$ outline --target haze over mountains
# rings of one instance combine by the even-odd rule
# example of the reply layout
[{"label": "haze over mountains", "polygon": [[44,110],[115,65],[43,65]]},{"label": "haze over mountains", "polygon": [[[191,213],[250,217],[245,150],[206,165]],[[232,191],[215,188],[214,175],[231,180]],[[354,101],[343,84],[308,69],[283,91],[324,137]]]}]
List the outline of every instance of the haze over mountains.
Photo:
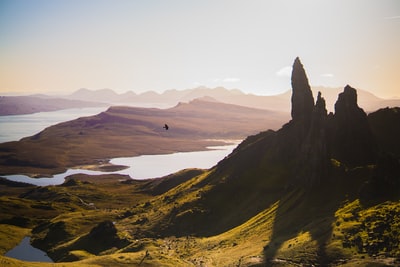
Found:
[{"label": "haze over mountains", "polygon": [[29,114],[40,112],[44,112],[55,111],[65,109],[77,108],[88,107],[95,107],[108,106],[104,103],[80,100],[74,100],[62,98],[55,98],[43,95],[40,96],[0,96],[0,116],[14,115]]},{"label": "haze over mountains", "polygon": [[[86,89],[80,89],[64,98],[79,100],[77,99],[90,99],[96,102],[133,104],[148,103],[167,105],[173,106],[180,102],[188,102],[197,98],[210,97],[220,102],[252,107],[286,112],[290,112],[290,105],[291,89],[282,94],[268,96],[264,96],[244,93],[238,89],[227,89],[223,87],[210,88],[204,87],[197,87],[197,88],[182,90],[168,90],[162,93],[151,91],[139,94],[130,91],[123,94],[116,94],[113,90],[109,89],[92,90]],[[357,89],[359,102],[367,112],[375,110],[379,108],[396,106],[400,105],[400,99],[383,99],[378,97],[367,91]],[[315,98],[319,90],[325,97],[328,111],[333,111],[333,105],[337,99],[338,94],[344,89],[339,87],[335,88],[317,86],[311,88]]]},{"label": "haze over mountains", "polygon": [[[106,174],[95,176],[79,174],[68,177],[64,184],[57,186],[37,187],[0,180],[0,188],[4,188],[0,208],[0,223],[13,230],[1,232],[0,247],[10,247],[8,239],[15,235],[24,236],[30,230],[34,246],[42,249],[56,262],[74,262],[78,266],[92,265],[109,266],[155,266],[370,266],[399,266],[400,252],[400,111],[399,107],[381,109],[367,114],[358,104],[357,90],[347,85],[338,96],[333,111],[328,113],[324,96],[320,93],[313,97],[303,65],[297,57],[292,70],[291,118],[281,127],[273,131],[260,122],[260,116],[271,117],[270,111],[252,109],[230,104],[197,100],[165,110],[133,107],[112,107],[100,114],[55,125],[33,136],[14,142],[0,144],[1,171],[13,173],[23,167],[25,173],[53,170],[62,167],[114,156],[118,153],[131,153],[150,137],[144,148],[166,150],[195,144],[211,136],[236,136],[234,130],[249,124],[248,119],[240,116],[246,111],[255,116],[254,125],[263,128],[262,132],[248,136],[230,155],[208,170],[193,169],[185,170],[161,178],[138,181],[118,174]],[[168,118],[178,123],[166,131],[159,126]],[[30,266],[20,262],[0,256],[4,262],[20,266]]]},{"label": "haze over mountains", "polygon": [[[114,91],[110,89],[91,90],[87,89],[80,89],[69,95],[55,97],[44,95],[18,96],[4,96],[0,98],[0,115],[9,115],[26,114],[45,111],[51,111],[69,108],[101,106],[121,105],[155,107],[165,108],[174,106],[181,102],[188,102],[197,98],[202,98],[214,101],[274,111],[286,112],[290,112],[290,91],[278,95],[264,96],[250,94],[246,94],[237,89],[228,90],[222,87],[211,88],[203,87],[183,90],[168,90],[162,93],[151,91],[139,94],[130,91],[122,94],[118,94]],[[359,102],[367,112],[373,111],[379,108],[400,106],[400,99],[383,99],[376,96],[369,92],[358,89],[358,96]],[[338,94],[343,88],[314,87],[312,90],[315,98],[319,90],[325,97],[328,111],[333,111],[333,105],[337,98]]]}]

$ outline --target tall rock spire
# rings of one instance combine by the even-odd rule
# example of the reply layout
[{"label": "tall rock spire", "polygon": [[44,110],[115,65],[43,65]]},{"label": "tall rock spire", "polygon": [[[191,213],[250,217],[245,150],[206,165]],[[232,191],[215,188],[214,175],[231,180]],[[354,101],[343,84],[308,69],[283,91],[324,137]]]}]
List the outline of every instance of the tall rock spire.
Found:
[{"label": "tall rock spire", "polygon": [[334,123],[333,127],[334,131],[334,138],[332,141],[332,157],[348,165],[353,166],[368,164],[375,162],[377,155],[377,148],[376,141],[369,126],[366,113],[357,105],[357,93],[355,89],[347,85],[342,93],[341,92],[335,105]]},{"label": "tall rock spire", "polygon": [[326,169],[329,164],[329,160],[327,144],[327,113],[325,99],[322,97],[321,92],[318,92],[316,103],[314,107],[311,120],[311,124],[306,137],[303,142],[302,149],[303,157],[301,157],[301,167],[304,171],[303,179],[307,184],[311,185],[319,183],[326,174]]},{"label": "tall rock spire", "polygon": [[291,83],[292,85],[292,99],[291,97],[292,107],[291,114],[293,121],[301,121],[308,125],[311,119],[312,114],[314,106],[314,100],[310,86],[303,66],[298,56],[293,63]]}]

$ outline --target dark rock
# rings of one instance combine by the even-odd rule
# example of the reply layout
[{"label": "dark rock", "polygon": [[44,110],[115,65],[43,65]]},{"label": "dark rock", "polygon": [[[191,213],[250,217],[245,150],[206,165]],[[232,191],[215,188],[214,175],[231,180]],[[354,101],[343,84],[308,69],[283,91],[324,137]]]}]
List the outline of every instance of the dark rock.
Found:
[{"label": "dark rock", "polygon": [[397,199],[400,194],[400,161],[391,154],[387,153],[383,153],[378,157],[376,166],[374,170],[373,176],[368,180],[360,190],[360,200],[365,204],[371,204],[371,201],[380,200]]},{"label": "dark rock", "polygon": [[400,107],[395,107],[391,108],[385,108],[368,114],[368,118],[369,124],[373,133],[376,138],[379,145],[379,149],[382,151],[385,151],[394,155],[395,157],[400,158],[400,142],[398,142],[400,134]]},{"label": "dark rock", "polygon": [[65,181],[61,186],[67,187],[72,186],[77,186],[82,184],[81,181],[71,178],[66,179]]},{"label": "dark rock", "polygon": [[332,122],[333,134],[330,145],[332,157],[349,166],[354,166],[370,164],[376,162],[377,152],[377,148],[376,141],[372,133],[368,122],[366,113],[357,104],[357,93],[355,89],[347,85],[339,96],[335,106],[335,113]]},{"label": "dark rock", "polygon": [[321,92],[318,92],[317,100],[315,105],[313,113],[315,114],[313,117],[316,115],[319,117],[322,117],[324,120],[327,115],[326,104],[325,99],[321,96]]},{"label": "dark rock", "polygon": [[[303,217],[304,222],[315,224],[314,219],[320,217],[318,210],[331,210],[332,222],[325,221],[321,224],[331,225],[335,220],[334,213],[341,203],[343,197],[350,200],[358,193],[362,184],[373,172],[369,164],[375,165],[376,148],[375,141],[370,129],[365,112],[357,105],[357,91],[348,85],[340,95],[335,107],[335,113],[327,114],[325,100],[319,92],[314,106],[313,98],[304,69],[298,57],[293,64],[292,89],[292,120],[276,131],[266,131],[247,138],[228,156],[219,163],[195,188],[202,188],[207,186],[211,189],[201,192],[201,197],[185,206],[174,207],[165,215],[164,219],[151,229],[165,236],[179,236],[192,235],[207,236],[216,235],[242,224],[280,199],[289,192],[296,192],[296,196],[290,194],[290,203],[282,209],[280,215],[278,206],[275,234],[276,240],[272,237],[265,254],[266,258],[270,255],[274,256],[276,251],[273,244],[282,236],[288,236],[286,230],[296,232],[304,226],[296,222],[290,223],[278,219],[281,215],[292,212],[291,218]],[[383,169],[377,168],[377,180],[387,179],[390,185],[397,185],[396,176],[388,175],[398,169],[393,163]],[[363,241],[359,236],[349,235],[343,246],[350,247],[358,247],[361,252],[363,248]],[[326,234],[319,229],[312,234],[317,238]],[[325,247],[325,240],[320,239],[320,246]],[[363,191],[367,193],[378,195],[376,191]],[[173,198],[163,199],[172,204]],[[358,220],[358,215],[353,215],[352,220]],[[326,252],[322,251],[321,260]],[[228,203],[220,200],[229,199]],[[351,168],[362,165],[362,168]],[[382,139],[386,136],[382,132]],[[212,220],[212,227],[208,224]],[[296,209],[300,210],[297,214]]]},{"label": "dark rock", "polygon": [[91,230],[88,236],[90,238],[92,238],[97,239],[97,238],[101,239],[105,237],[110,237],[114,238],[117,233],[117,230],[114,225],[111,221],[107,220],[100,223]]},{"label": "dark rock", "polygon": [[50,222],[42,224],[36,227],[32,231],[35,235],[32,244],[36,247],[46,250],[50,249],[56,246],[58,243],[67,241],[73,236],[68,232],[66,224],[64,221],[58,221],[60,222],[52,223]]},{"label": "dark rock", "polygon": [[312,93],[303,66],[297,57],[293,65],[292,82],[292,121],[280,130],[278,139],[282,139],[279,151],[283,151],[287,158],[296,163],[293,169],[293,179],[307,186],[316,184],[329,173],[330,159],[332,158],[349,167],[369,164],[373,164],[376,160],[377,154],[377,148],[376,141],[369,126],[366,113],[357,105],[357,93],[355,89],[347,85],[339,96],[335,106],[335,114],[327,114],[326,103],[319,91],[315,105],[314,105]]},{"label": "dark rock", "polygon": [[302,64],[297,56],[295,60],[293,65],[291,82],[292,86],[292,96],[291,100],[292,106],[291,114],[293,121],[300,121],[304,123],[307,128],[309,125],[314,107],[314,100],[309,82]]},{"label": "dark rock", "polygon": [[102,222],[101,222],[96,226],[86,235],[79,239],[74,245],[77,248],[84,249],[89,252],[97,255],[102,252],[108,250],[112,248],[120,248],[124,247],[129,244],[129,241],[122,239],[118,236],[117,229],[112,221],[107,220]]},{"label": "dark rock", "polygon": [[305,182],[312,185],[319,182],[324,175],[329,164],[329,158],[327,146],[327,115],[326,104],[324,99],[319,91],[316,103],[314,107],[311,119],[311,124],[307,134],[307,136],[302,145],[302,155],[300,155],[300,165],[304,170],[303,181],[305,177]]}]

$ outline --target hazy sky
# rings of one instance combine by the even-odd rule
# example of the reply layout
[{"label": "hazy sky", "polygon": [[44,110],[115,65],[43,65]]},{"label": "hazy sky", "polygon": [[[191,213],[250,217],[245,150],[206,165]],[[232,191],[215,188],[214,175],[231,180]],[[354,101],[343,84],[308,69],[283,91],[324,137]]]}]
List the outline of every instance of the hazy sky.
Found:
[{"label": "hazy sky", "polygon": [[388,0],[292,0],[246,0],[241,1],[227,0],[142,0],[119,1],[85,0],[0,0],[0,94],[11,93],[60,93],[71,92],[81,88],[97,89],[110,88],[118,92],[132,90],[138,93],[149,90],[185,89],[200,86],[237,88],[250,93],[268,95],[283,92],[290,88],[290,68],[296,55],[301,58],[312,85],[343,86],[347,84],[370,91],[381,97],[400,96],[400,0]]}]

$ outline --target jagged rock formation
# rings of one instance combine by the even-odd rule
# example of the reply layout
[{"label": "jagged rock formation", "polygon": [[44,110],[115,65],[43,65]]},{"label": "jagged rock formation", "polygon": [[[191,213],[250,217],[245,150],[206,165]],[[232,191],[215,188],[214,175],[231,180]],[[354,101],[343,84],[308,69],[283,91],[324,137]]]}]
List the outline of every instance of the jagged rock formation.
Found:
[{"label": "jagged rock formation", "polygon": [[292,99],[291,97],[292,108],[291,113],[293,121],[304,123],[306,128],[309,125],[311,116],[313,111],[314,104],[314,100],[310,86],[305,71],[301,62],[299,58],[297,57],[294,62],[292,70],[292,76],[291,80],[292,88]]},{"label": "jagged rock formation", "polygon": [[304,185],[310,185],[319,182],[329,164],[329,154],[327,142],[328,138],[328,118],[325,101],[320,92],[318,93],[317,100],[315,104],[310,85],[302,64],[298,57],[294,60],[292,76],[292,108],[291,112],[292,116],[292,120],[280,130],[278,132],[278,138],[281,145],[286,146],[285,152],[282,158],[290,158],[293,163],[292,175],[293,179],[290,183],[300,183]]},{"label": "jagged rock formation", "polygon": [[338,100],[335,105],[335,113],[332,121],[333,127],[333,139],[331,142],[331,157],[351,166],[370,164],[376,161],[377,153],[377,146],[369,125],[368,122],[366,113],[357,104],[357,94],[355,89],[347,85],[344,89],[343,93],[339,94]]},{"label": "jagged rock formation", "polygon": [[[209,186],[215,188],[202,194],[202,198],[186,207],[190,212],[183,212],[178,215],[172,212],[164,224],[168,225],[164,232],[172,235],[181,234],[198,234],[203,235],[218,234],[244,222],[270,205],[280,196],[293,189],[306,191],[313,194],[326,184],[334,184],[337,177],[337,165],[343,170],[372,163],[376,155],[375,143],[364,112],[357,104],[357,95],[355,90],[348,85],[338,99],[335,113],[327,114],[325,100],[320,92],[317,97],[315,102],[303,67],[298,57],[293,64],[292,90],[292,120],[277,131],[270,130],[248,138],[237,147],[233,153],[219,163],[211,174],[197,186],[201,188]],[[230,199],[229,205],[221,205],[221,199]],[[239,210],[246,210],[245,215],[233,216]],[[205,227],[209,221],[213,221],[213,230]],[[221,218],[220,214],[228,214],[229,220]]]},{"label": "jagged rock formation", "polygon": [[[135,260],[126,254],[132,252],[138,265],[174,265],[171,260],[174,256],[186,265],[189,261],[197,265],[216,263],[222,266],[255,266],[279,264],[318,266],[335,266],[345,261],[351,264],[365,258],[360,265],[379,265],[383,262],[369,262],[374,257],[398,258],[400,223],[399,209],[400,183],[400,147],[398,139],[400,132],[400,108],[385,109],[367,116],[357,103],[357,91],[347,85],[339,96],[333,113],[327,114],[325,99],[318,92],[315,105],[301,61],[297,58],[294,63],[292,120],[277,131],[269,130],[246,138],[232,153],[210,170],[189,170],[155,181],[123,181],[124,185],[137,184],[137,187],[127,187],[122,195],[150,193],[154,198],[142,196],[136,205],[104,213],[100,209],[84,218],[77,212],[73,212],[68,220],[60,221],[68,216],[58,216],[35,228],[32,232],[37,243],[42,245],[56,261],[80,261],[83,256],[82,250],[101,256],[94,258],[124,264],[135,264]],[[35,189],[21,195],[25,200],[56,201],[65,195],[65,185],[71,185],[85,187],[85,183],[71,181],[59,187]],[[99,183],[99,187],[91,185],[85,188],[101,192],[96,201],[104,198],[114,202],[115,191],[105,197],[106,185]],[[150,253],[156,263],[143,261]],[[82,220],[87,228],[77,230]],[[136,256],[141,254],[141,259],[140,264]],[[86,226],[92,220],[91,227]]]},{"label": "jagged rock formation", "polygon": [[[325,100],[319,92],[315,104],[307,76],[300,59],[296,58],[293,65],[292,80],[292,120],[276,132],[269,132],[263,149],[261,145],[256,151],[251,151],[256,155],[252,157],[252,162],[247,163],[247,159],[240,155],[236,160],[234,155],[230,160],[234,160],[241,164],[246,163],[241,169],[252,168],[258,168],[256,156],[265,158],[277,165],[285,163],[283,167],[290,173],[287,180],[281,180],[288,186],[294,185],[309,188],[319,184],[329,178],[333,161],[340,164],[346,168],[350,168],[368,164],[372,164],[376,161],[378,152],[375,138],[369,126],[366,113],[357,105],[357,93],[355,89],[347,85],[339,96],[335,106],[335,113],[327,113]],[[221,170],[229,160],[220,163]],[[243,171],[235,170],[235,176]]]},{"label": "jagged rock formation", "polygon": [[318,94],[316,103],[313,109],[313,113],[311,115],[311,123],[305,140],[302,145],[302,151],[304,156],[301,161],[300,167],[305,169],[305,176],[307,183],[313,183],[320,180],[321,176],[325,175],[325,170],[329,164],[328,149],[326,141],[328,133],[327,132],[327,118],[328,118],[325,101],[320,92]]},{"label": "jagged rock formation", "polygon": [[338,161],[346,166],[353,167],[359,165],[370,164],[376,161],[377,153],[377,148],[375,140],[369,126],[366,113],[357,105],[357,93],[355,89],[347,85],[339,96],[335,106],[335,114],[327,114],[325,101],[319,91],[315,105],[311,90],[302,64],[298,58],[296,58],[293,65],[292,82],[292,121],[289,122],[290,131],[294,132],[297,137],[298,142],[292,152],[294,157],[297,158],[298,166],[294,168],[296,180],[304,181],[307,185],[318,183],[326,173],[331,159]]}]

